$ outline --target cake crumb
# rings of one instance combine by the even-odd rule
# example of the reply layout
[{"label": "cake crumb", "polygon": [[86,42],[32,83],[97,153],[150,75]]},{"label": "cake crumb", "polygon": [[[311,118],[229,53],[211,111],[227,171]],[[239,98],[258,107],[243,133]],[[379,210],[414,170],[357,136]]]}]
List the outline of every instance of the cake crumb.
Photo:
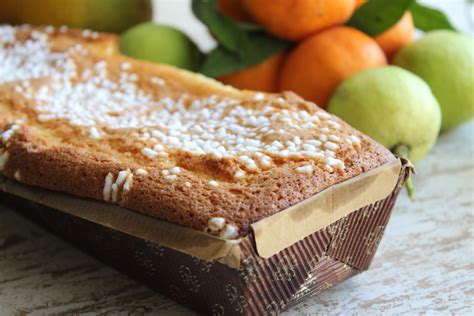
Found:
[{"label": "cake crumb", "polygon": [[8,151],[6,151],[2,154],[0,154],[0,171],[2,171],[4,170],[9,157],[9,155]]}]

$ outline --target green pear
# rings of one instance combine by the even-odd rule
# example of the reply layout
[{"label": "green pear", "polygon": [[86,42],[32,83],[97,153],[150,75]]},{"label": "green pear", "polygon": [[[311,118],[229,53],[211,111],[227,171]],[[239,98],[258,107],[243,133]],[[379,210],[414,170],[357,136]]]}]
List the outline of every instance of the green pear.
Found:
[{"label": "green pear", "polygon": [[474,39],[456,32],[443,30],[430,32],[422,38],[406,46],[395,56],[393,63],[418,75],[427,82],[441,106],[442,116],[442,130],[448,130],[474,117]]},{"label": "green pear", "polygon": [[57,26],[66,25],[72,27],[90,29],[97,31],[120,33],[134,25],[143,22],[151,20],[153,12],[151,0],[0,0],[0,23],[23,23],[35,25],[53,25]]},{"label": "green pear", "polygon": [[120,43],[120,49],[122,53],[135,58],[157,63],[169,64],[181,68],[193,71],[199,67],[203,57],[203,55],[193,41],[185,34],[179,30],[169,26],[151,23],[143,23],[128,30],[121,36]]},{"label": "green pear", "polygon": [[357,129],[361,131],[399,155],[406,151],[407,158],[414,162],[419,161],[431,148],[434,144],[440,129],[441,119],[440,107],[429,87],[421,78],[401,68],[394,66],[385,66],[364,71],[356,74],[343,82],[336,90],[328,106],[328,110],[341,118]]}]

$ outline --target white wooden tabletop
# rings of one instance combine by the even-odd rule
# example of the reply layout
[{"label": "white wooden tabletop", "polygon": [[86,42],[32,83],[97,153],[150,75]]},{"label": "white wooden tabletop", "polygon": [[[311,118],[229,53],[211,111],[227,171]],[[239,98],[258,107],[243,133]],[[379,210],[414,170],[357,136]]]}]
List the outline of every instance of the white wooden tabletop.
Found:
[{"label": "white wooden tabletop", "polygon": [[[417,165],[418,174],[414,178],[418,198],[414,203],[402,192],[371,268],[366,272],[303,302],[284,314],[289,315],[309,314],[313,315],[422,314],[437,314],[474,315],[474,309],[474,121],[441,136],[437,145],[427,157]],[[149,314],[172,315],[193,315],[192,311],[168,299],[88,256],[11,211],[0,209],[0,315],[89,314],[112,314],[135,315]],[[170,11],[175,2],[164,0],[159,6],[163,15]],[[204,34],[205,30],[193,27],[195,37]],[[459,0],[446,0],[445,3],[453,3]],[[203,42],[201,48],[211,44]]]}]

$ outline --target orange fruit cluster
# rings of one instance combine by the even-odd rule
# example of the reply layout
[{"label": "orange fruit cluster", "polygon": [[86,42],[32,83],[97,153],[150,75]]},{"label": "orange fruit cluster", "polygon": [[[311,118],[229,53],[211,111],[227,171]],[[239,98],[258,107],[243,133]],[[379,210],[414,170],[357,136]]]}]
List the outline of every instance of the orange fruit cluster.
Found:
[{"label": "orange fruit cluster", "polygon": [[296,46],[288,54],[278,53],[260,64],[247,69],[217,78],[222,82],[239,88],[269,92],[291,90],[324,108],[335,90],[343,80],[356,73],[366,69],[385,65],[397,51],[412,40],[414,32],[413,18],[408,11],[393,27],[381,34],[371,37],[351,27],[342,26],[352,15],[355,10],[367,0],[300,0],[296,1],[282,0],[220,0],[218,7],[224,14],[239,21],[253,21],[261,25],[271,34],[276,37],[296,42]]}]

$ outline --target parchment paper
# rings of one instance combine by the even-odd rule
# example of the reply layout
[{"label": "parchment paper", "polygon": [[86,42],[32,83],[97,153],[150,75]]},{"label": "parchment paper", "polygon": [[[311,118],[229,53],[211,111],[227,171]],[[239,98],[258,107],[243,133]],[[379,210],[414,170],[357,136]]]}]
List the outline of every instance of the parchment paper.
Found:
[{"label": "parchment paper", "polygon": [[[202,232],[154,218],[146,215],[114,205],[99,201],[77,197],[67,194],[24,185],[16,181],[0,176],[0,190],[23,198],[99,224],[160,245],[209,261],[217,260],[231,267],[237,268],[240,263],[240,240],[231,241],[222,239]],[[307,236],[327,226],[354,211],[364,206],[382,199],[389,195],[394,188],[398,179],[401,167],[399,159],[331,187],[300,203],[281,212],[260,221],[252,224],[253,233],[245,238],[255,238],[258,253],[261,257],[267,258]]]}]

